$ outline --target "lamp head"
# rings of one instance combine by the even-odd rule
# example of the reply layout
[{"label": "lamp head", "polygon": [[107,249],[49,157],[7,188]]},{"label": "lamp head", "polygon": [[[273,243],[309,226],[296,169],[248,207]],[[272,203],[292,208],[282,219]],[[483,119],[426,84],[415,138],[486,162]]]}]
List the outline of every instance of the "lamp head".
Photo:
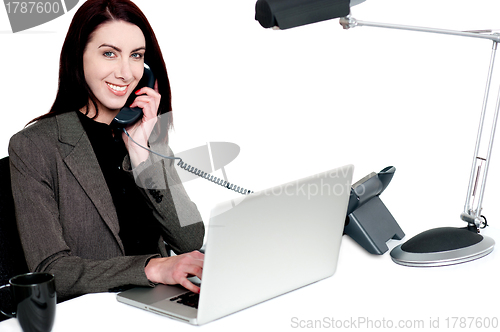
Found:
[{"label": "lamp head", "polygon": [[327,20],[346,16],[350,14],[350,8],[366,0],[258,0],[256,3],[256,12],[255,19],[265,28],[272,28],[276,27],[280,29],[286,29]]}]

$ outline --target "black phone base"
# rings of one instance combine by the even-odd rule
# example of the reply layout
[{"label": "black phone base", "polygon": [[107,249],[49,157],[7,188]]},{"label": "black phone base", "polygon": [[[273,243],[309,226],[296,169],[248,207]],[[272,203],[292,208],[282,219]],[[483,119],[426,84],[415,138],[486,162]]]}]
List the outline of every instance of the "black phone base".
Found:
[{"label": "black phone base", "polygon": [[401,240],[405,235],[400,227],[380,198],[376,196],[347,216],[346,223],[344,230],[344,234],[348,235],[371,254],[381,255],[388,251],[387,241],[391,239],[397,240]]},{"label": "black phone base", "polygon": [[381,255],[388,251],[387,241],[392,239],[396,240],[400,240],[404,238],[405,234],[387,208],[379,197],[389,184],[395,172],[395,167],[391,166],[385,168],[378,173],[371,173],[353,185],[351,190],[344,230],[344,234],[349,236],[371,254]]}]

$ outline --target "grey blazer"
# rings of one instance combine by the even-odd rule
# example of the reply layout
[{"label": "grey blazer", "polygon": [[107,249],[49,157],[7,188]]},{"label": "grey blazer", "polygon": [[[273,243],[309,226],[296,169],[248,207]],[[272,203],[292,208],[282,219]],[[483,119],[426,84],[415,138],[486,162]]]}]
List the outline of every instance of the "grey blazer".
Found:
[{"label": "grey blazer", "polygon": [[[136,256],[125,256],[123,245],[119,237],[119,224],[112,198],[88,138],[75,111],[42,120],[24,129],[12,137],[9,144],[12,184],[18,227],[28,266],[31,271],[45,271],[55,274],[57,292],[60,300],[91,292],[101,292],[125,285],[136,285],[153,286],[146,277],[144,267],[154,255]],[[166,254],[164,240],[178,254],[198,249],[203,245],[204,226],[196,206],[187,195],[170,160],[161,159],[141,164],[134,172],[137,176],[136,181],[162,228],[162,236],[159,240],[158,256]],[[197,221],[181,224],[178,218],[176,208],[191,220]],[[133,176],[128,156],[122,165]]]}]

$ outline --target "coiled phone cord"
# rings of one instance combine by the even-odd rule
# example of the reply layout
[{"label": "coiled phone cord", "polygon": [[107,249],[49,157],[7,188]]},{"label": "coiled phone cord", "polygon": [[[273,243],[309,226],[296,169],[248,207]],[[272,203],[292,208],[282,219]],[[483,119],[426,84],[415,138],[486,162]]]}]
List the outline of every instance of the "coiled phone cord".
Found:
[{"label": "coiled phone cord", "polygon": [[230,183],[227,181],[219,178],[197,169],[197,168],[193,167],[182,161],[181,157],[172,157],[163,155],[152,150],[140,144],[133,139],[129,134],[125,128],[123,128],[124,133],[137,145],[142,148],[150,152],[163,158],[171,159],[175,159],[179,160],[177,165],[181,168],[189,172],[207,180],[226,188],[234,191],[241,194],[246,195],[254,192],[253,191],[245,189]]}]

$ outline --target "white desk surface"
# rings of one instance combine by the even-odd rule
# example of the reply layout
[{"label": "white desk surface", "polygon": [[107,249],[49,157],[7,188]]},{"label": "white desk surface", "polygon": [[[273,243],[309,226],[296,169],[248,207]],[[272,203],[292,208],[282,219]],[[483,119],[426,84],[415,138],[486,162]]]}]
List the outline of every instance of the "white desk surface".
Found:
[{"label": "white desk surface", "polygon": [[[89,294],[58,305],[53,332],[84,331],[191,331],[197,329],[205,331],[293,331],[310,329],[329,330],[418,330],[436,328],[458,331],[499,331],[484,325],[500,324],[500,256],[499,252],[500,232],[498,228],[490,227],[483,234],[494,238],[497,244],[495,250],[487,256],[475,261],[448,267],[430,268],[413,268],[400,266],[392,262],[388,252],[382,256],[375,256],[367,253],[348,237],[344,237],[337,271],[334,276],[199,327],[193,326],[117,302],[114,293]],[[16,318],[0,322],[0,332],[22,332]],[[390,245],[394,247],[397,243],[391,241]]]}]

